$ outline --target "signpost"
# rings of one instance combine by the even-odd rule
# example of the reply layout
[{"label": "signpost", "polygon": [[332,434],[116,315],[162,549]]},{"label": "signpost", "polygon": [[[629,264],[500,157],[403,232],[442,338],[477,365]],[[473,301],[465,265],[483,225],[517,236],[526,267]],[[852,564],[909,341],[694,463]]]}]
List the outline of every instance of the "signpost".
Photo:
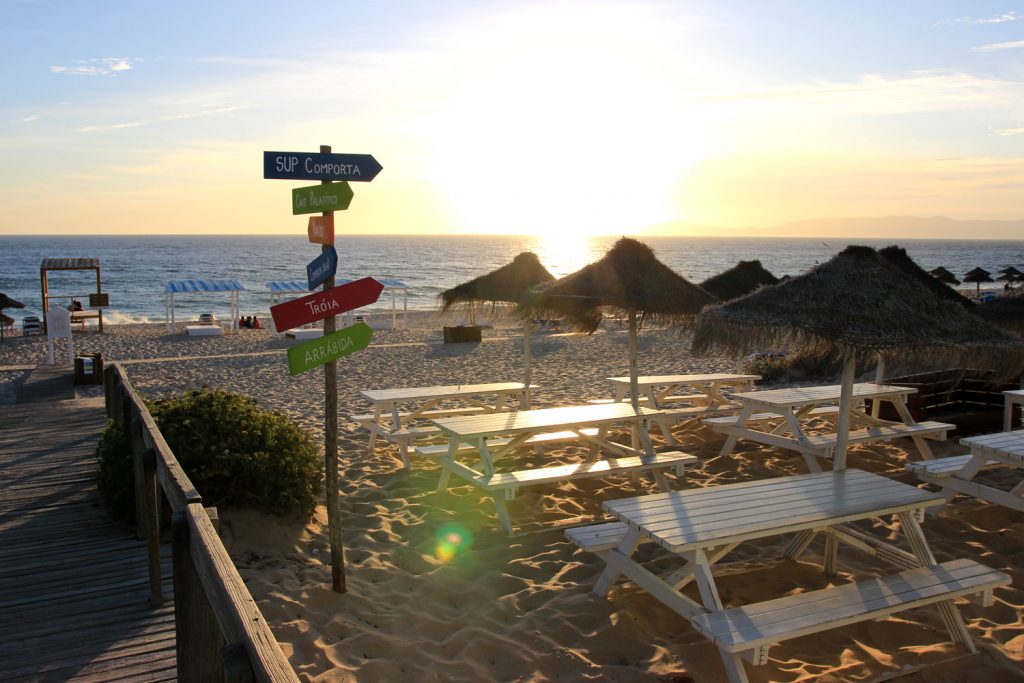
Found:
[{"label": "signpost", "polygon": [[334,181],[371,181],[383,168],[370,154],[331,154],[331,146],[321,146],[319,153],[295,152],[264,152],[264,179],[320,180],[322,185],[292,190],[293,215],[322,211],[322,216],[310,218],[308,229],[309,242],[322,244],[321,256],[307,267],[310,288],[323,284],[321,292],[275,306],[271,310],[278,332],[309,322],[324,320],[324,334],[322,338],[294,346],[288,351],[289,369],[293,376],[322,365],[325,375],[325,486],[333,590],[342,593],[346,591],[338,475],[338,452],[337,359],[366,347],[373,332],[364,322],[337,332],[335,315],[376,302],[384,286],[369,277],[335,289],[334,280],[338,258],[333,246],[334,234],[333,211],[347,209],[353,194],[347,183]]},{"label": "signpost", "polygon": [[340,210],[347,210],[354,194],[349,182],[340,182],[292,189],[292,211],[294,215]]},{"label": "signpost", "polygon": [[322,284],[329,278],[333,278],[336,273],[338,264],[337,253],[333,246],[328,246],[324,251],[307,266],[307,275],[308,289],[313,290]]},{"label": "signpost", "polygon": [[325,216],[310,216],[307,230],[309,242],[325,245],[333,245],[334,241],[334,227],[333,214],[329,214]]},{"label": "signpost", "polygon": [[290,375],[295,376],[365,348],[369,345],[372,335],[372,329],[365,323],[357,323],[330,335],[296,344],[288,349],[287,353]]},{"label": "signpost", "polygon": [[270,309],[274,321],[275,329],[281,332],[321,320],[331,320],[335,316],[376,302],[383,290],[383,285],[371,277],[366,277],[338,287],[326,288],[322,291],[280,303]]},{"label": "signpost", "polygon": [[318,153],[294,152],[264,152],[264,179],[273,179],[339,181],[344,180],[370,182],[383,168],[370,154],[333,154],[322,151]]}]

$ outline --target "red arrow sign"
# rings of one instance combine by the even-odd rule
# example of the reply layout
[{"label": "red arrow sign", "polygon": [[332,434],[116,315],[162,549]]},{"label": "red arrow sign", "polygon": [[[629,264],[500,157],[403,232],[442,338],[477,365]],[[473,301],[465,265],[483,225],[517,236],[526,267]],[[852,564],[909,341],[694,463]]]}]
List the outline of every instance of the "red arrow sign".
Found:
[{"label": "red arrow sign", "polygon": [[371,277],[366,277],[344,285],[272,306],[270,310],[276,329],[281,332],[365,306],[377,301],[383,289],[383,285]]}]

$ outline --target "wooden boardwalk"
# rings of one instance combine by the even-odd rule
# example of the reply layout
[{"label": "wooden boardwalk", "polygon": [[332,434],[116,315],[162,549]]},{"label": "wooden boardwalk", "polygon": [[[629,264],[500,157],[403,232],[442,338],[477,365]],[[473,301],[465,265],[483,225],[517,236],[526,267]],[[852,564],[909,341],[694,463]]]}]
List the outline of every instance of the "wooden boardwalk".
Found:
[{"label": "wooden boardwalk", "polygon": [[[96,489],[95,446],[105,423],[102,398],[0,405],[0,681],[161,681],[176,679],[174,620],[169,578],[163,587],[167,602],[157,610],[148,606],[147,549],[126,527],[107,518]],[[171,577],[169,554],[164,559],[164,577]]]}]

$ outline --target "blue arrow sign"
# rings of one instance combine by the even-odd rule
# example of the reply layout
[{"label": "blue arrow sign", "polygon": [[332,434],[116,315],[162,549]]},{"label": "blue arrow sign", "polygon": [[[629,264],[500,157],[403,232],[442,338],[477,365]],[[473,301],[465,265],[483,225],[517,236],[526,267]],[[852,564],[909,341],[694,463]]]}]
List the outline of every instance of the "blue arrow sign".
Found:
[{"label": "blue arrow sign", "polygon": [[264,151],[264,179],[271,179],[361,181],[369,182],[383,169],[371,154],[346,154]]},{"label": "blue arrow sign", "polygon": [[308,286],[309,290],[313,290],[335,275],[337,269],[338,261],[337,252],[333,246],[329,246],[325,251],[307,265],[307,270]]}]

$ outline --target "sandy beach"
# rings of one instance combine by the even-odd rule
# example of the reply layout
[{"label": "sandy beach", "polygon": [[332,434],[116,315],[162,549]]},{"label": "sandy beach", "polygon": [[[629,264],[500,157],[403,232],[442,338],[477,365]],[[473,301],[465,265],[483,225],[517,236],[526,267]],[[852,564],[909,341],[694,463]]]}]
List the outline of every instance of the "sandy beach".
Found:
[{"label": "sandy beach", "polygon": [[[409,386],[522,380],[522,341],[517,323],[490,320],[480,344],[443,344],[439,316],[415,311],[404,330],[376,332],[369,348],[338,364],[341,485],[348,594],[330,592],[325,510],[321,505],[312,521],[274,518],[248,511],[222,510],[222,538],[300,679],[312,681],[685,681],[711,682],[725,679],[717,649],[682,618],[630,582],[621,582],[605,600],[590,592],[603,566],[596,556],[578,551],[553,525],[574,518],[600,515],[602,501],[656,491],[650,479],[585,480],[523,489],[509,507],[515,520],[537,532],[509,539],[497,527],[493,504],[467,485],[436,494],[438,467],[419,458],[404,471],[393,446],[367,453],[367,433],[346,417],[369,410],[357,391]],[[1014,584],[996,590],[992,608],[957,601],[980,652],[969,656],[949,643],[937,609],[924,608],[787,641],[772,648],[767,666],[746,668],[752,681],[1024,681],[1024,514],[962,496],[923,526],[938,561],[966,557],[1011,574]],[[289,343],[267,330],[243,330],[234,336],[193,338],[150,324],[109,326],[107,334],[75,334],[76,350],[123,363],[138,390],[153,398],[204,385],[254,396],[264,408],[287,413],[322,441],[323,373],[317,370],[292,378],[283,355]],[[607,377],[628,374],[627,333],[614,327],[589,336],[546,332],[534,340],[534,407],[557,406],[612,396]],[[797,561],[778,559],[789,538],[777,537],[738,546],[717,582],[728,606],[826,587],[819,540]],[[677,433],[682,448],[702,458],[674,488],[702,487],[806,472],[798,454],[741,442],[733,456],[717,457],[723,438],[703,427]],[[691,356],[689,335],[675,330],[644,329],[639,336],[640,372],[650,374],[733,371],[734,358]],[[8,402],[32,366],[46,359],[45,337],[13,338],[0,345],[0,402]],[[910,441],[851,447],[848,465],[914,484],[916,480],[903,469]],[[865,556],[841,550],[838,583],[880,575],[888,568]],[[452,560],[438,554],[438,532],[455,523],[469,540]],[[899,538],[895,522],[875,520],[873,532],[883,538]],[[934,447],[937,456],[963,452],[955,436]],[[669,559],[646,547],[652,570],[667,569]],[[546,456],[556,462],[562,452],[553,448]]]}]

